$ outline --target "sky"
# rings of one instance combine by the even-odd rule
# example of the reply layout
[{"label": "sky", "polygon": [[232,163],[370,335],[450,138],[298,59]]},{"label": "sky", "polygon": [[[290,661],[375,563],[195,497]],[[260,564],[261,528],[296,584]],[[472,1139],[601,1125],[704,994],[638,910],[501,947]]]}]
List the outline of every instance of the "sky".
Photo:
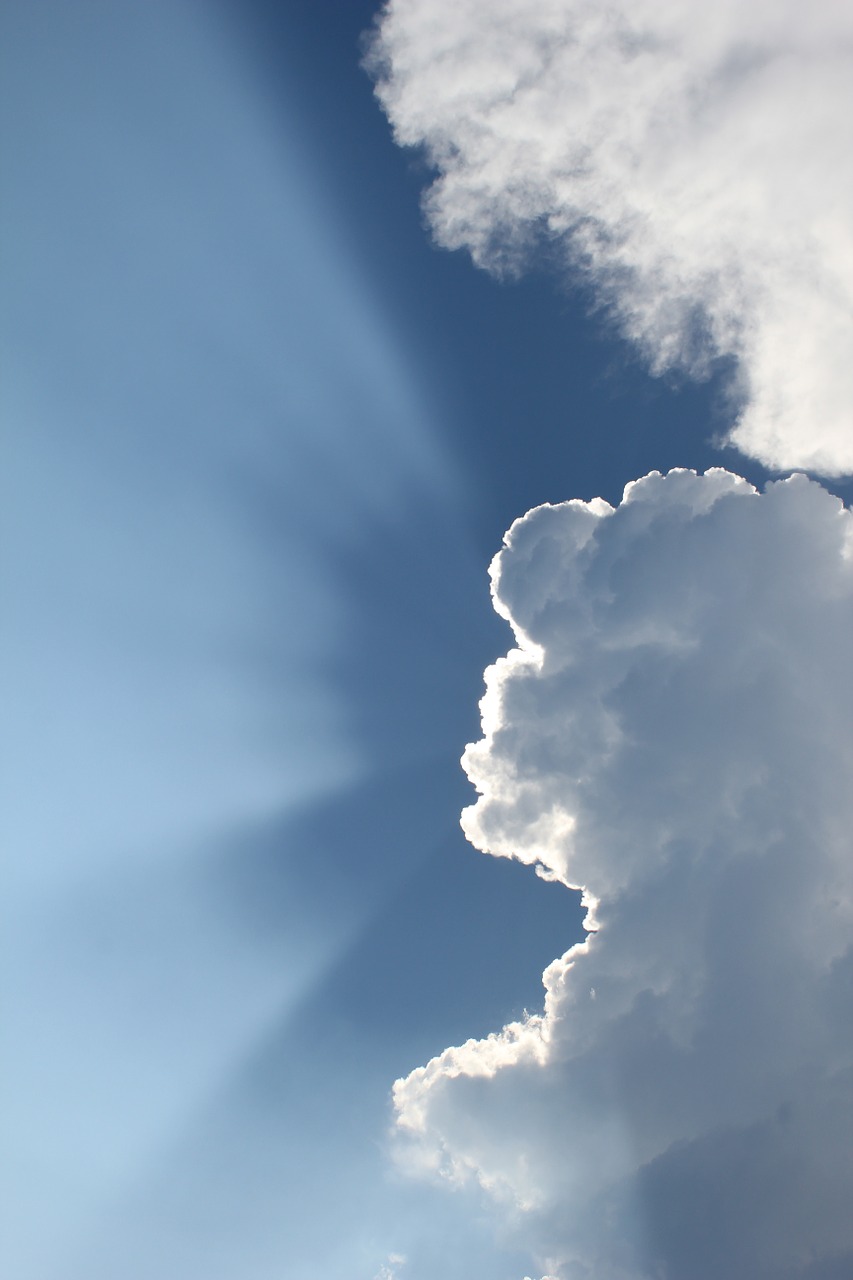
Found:
[{"label": "sky", "polygon": [[16,1280],[282,1280],[318,1273],[331,1280],[847,1280],[852,1271],[853,865],[850,852],[853,697],[852,367],[853,19],[831,0],[701,6],[682,0],[601,6],[569,0],[394,0],[382,17],[368,0],[43,1],[4,5],[0,19],[3,619],[3,1258]]}]

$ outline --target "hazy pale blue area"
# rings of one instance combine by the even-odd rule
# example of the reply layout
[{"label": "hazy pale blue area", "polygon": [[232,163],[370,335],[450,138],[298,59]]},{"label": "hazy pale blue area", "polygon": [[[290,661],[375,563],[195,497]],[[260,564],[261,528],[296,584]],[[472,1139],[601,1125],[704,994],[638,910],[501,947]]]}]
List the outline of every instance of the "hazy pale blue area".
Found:
[{"label": "hazy pale blue area", "polygon": [[489,605],[485,568],[507,523],[533,503],[575,495],[617,497],[623,483],[653,465],[713,465],[714,388],[669,388],[646,379],[586,318],[583,308],[536,283],[502,287],[429,246],[419,218],[417,164],[395,151],[357,59],[371,4],[210,5],[160,0],[140,4],[40,2],[5,6],[2,23],[3,699],[4,1269],[18,1280],[327,1277],[371,1279],[392,1249],[409,1255],[408,1277],[523,1275],[524,1260],[493,1256],[466,1202],[395,1182],[384,1152],[390,1082],[450,1042],[485,1033],[539,998],[538,972],[579,933],[577,905],[519,867],[488,862],[465,846],[456,818],[469,793],[456,761],[476,729],[483,668],[508,642]]},{"label": "hazy pale blue area", "polygon": [[[17,1277],[282,1274],[307,1265],[334,1217],[339,1235],[363,1221],[365,1191],[381,1200],[386,1094],[393,1076],[465,1029],[458,993],[441,989],[475,942],[467,995],[496,1023],[517,999],[519,979],[535,1000],[537,969],[574,926],[568,903],[554,903],[549,950],[531,959],[503,944],[495,967],[481,945],[532,905],[501,901],[501,886],[463,846],[454,822],[464,791],[453,763],[463,735],[443,732],[451,698],[473,729],[477,678],[490,626],[482,567],[460,518],[465,496],[459,470],[432,429],[427,381],[322,185],[322,160],[301,139],[298,103],[273,109],[224,15],[187,5],[44,5],[6,9],[3,64],[4,190],[4,843],[6,1268]],[[340,1235],[340,1275],[351,1274],[356,1250],[371,1273],[387,1242]],[[441,933],[445,980],[427,956]]]}]

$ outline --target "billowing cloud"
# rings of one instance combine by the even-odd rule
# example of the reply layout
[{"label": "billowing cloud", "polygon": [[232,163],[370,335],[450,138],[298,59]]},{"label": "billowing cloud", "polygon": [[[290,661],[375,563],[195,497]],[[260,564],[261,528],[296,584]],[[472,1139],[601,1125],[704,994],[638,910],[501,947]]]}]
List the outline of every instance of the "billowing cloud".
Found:
[{"label": "billowing cloud", "polygon": [[423,146],[438,174],[425,203],[437,240],[447,247],[467,247],[479,264],[498,270],[516,270],[532,245],[545,241],[592,286],[657,372],[678,365],[701,375],[716,356],[737,360],[737,418],[730,438],[739,449],[778,469],[804,467],[830,475],[853,471],[853,8],[836,0],[720,0],[713,4],[664,0],[389,0],[370,58],[380,98],[402,145]]},{"label": "billowing cloud", "polygon": [[835,1280],[853,1274],[853,795],[853,518],[836,497],[799,474],[760,493],[727,471],[653,473],[627,487],[621,505],[575,501],[536,508],[514,524],[492,566],[494,605],[513,627],[518,646],[487,671],[482,740],[467,748],[463,763],[480,796],[462,817],[467,836],[486,853],[520,859],[587,895],[594,931],[545,971],[545,1012],[440,1055],[394,1087],[402,1159],[424,1173],[481,1185],[524,1230],[540,1270],[564,1280]]}]

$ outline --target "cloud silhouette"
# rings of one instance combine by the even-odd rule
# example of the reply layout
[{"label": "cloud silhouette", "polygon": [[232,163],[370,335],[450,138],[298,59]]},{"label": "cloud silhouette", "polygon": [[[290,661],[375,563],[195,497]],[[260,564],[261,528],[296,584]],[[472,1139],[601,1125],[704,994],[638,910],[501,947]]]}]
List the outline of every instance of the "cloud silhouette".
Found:
[{"label": "cloud silhouette", "polygon": [[853,1023],[853,791],[853,687],[849,643],[853,620],[853,518],[838,499],[801,475],[769,485],[765,493],[720,469],[651,474],[629,486],[616,509],[601,500],[538,507],[513,524],[492,567],[494,606],[511,622],[519,645],[487,671],[482,740],[468,747],[462,761],[480,796],[462,815],[466,835],[486,853],[520,859],[587,895],[593,932],[545,970],[545,1012],[444,1053],[394,1086],[402,1159],[414,1168],[456,1182],[477,1181],[522,1228],[539,1266],[563,1280],[677,1277],[681,1280],[820,1280],[852,1273]]}]

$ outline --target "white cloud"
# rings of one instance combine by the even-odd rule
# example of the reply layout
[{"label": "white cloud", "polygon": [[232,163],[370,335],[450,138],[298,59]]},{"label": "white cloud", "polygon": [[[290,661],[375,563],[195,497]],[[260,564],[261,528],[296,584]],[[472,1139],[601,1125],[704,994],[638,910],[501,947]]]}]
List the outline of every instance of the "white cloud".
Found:
[{"label": "white cloud", "polygon": [[392,1253],[388,1257],[386,1263],[381,1266],[379,1271],[374,1278],[374,1280],[397,1280],[399,1273],[398,1268],[405,1266],[407,1260],[404,1254]]},{"label": "white cloud", "polygon": [[371,56],[380,98],[402,145],[423,145],[439,174],[426,199],[436,238],[447,247],[467,247],[481,266],[515,269],[536,237],[545,237],[588,278],[657,371],[679,364],[700,373],[714,355],[738,358],[741,410],[731,438],[741,450],[777,468],[805,467],[831,475],[853,472],[853,7],[836,0],[717,0],[716,4],[667,0],[390,0]]},{"label": "white cloud", "polygon": [[837,499],[802,475],[771,485],[763,496],[736,476],[719,470],[650,475],[628,486],[621,506],[574,501],[535,509],[513,525],[491,569],[496,608],[512,623],[520,647],[489,669],[483,707],[484,739],[466,749],[464,765],[480,796],[462,817],[468,837],[484,851],[529,862],[595,900],[598,930],[547,969],[545,1013],[444,1053],[394,1086],[402,1156],[414,1169],[458,1182],[477,1181],[523,1229],[539,1267],[562,1280],[806,1280],[836,1280],[853,1272],[853,898],[853,663],[853,518]]}]

